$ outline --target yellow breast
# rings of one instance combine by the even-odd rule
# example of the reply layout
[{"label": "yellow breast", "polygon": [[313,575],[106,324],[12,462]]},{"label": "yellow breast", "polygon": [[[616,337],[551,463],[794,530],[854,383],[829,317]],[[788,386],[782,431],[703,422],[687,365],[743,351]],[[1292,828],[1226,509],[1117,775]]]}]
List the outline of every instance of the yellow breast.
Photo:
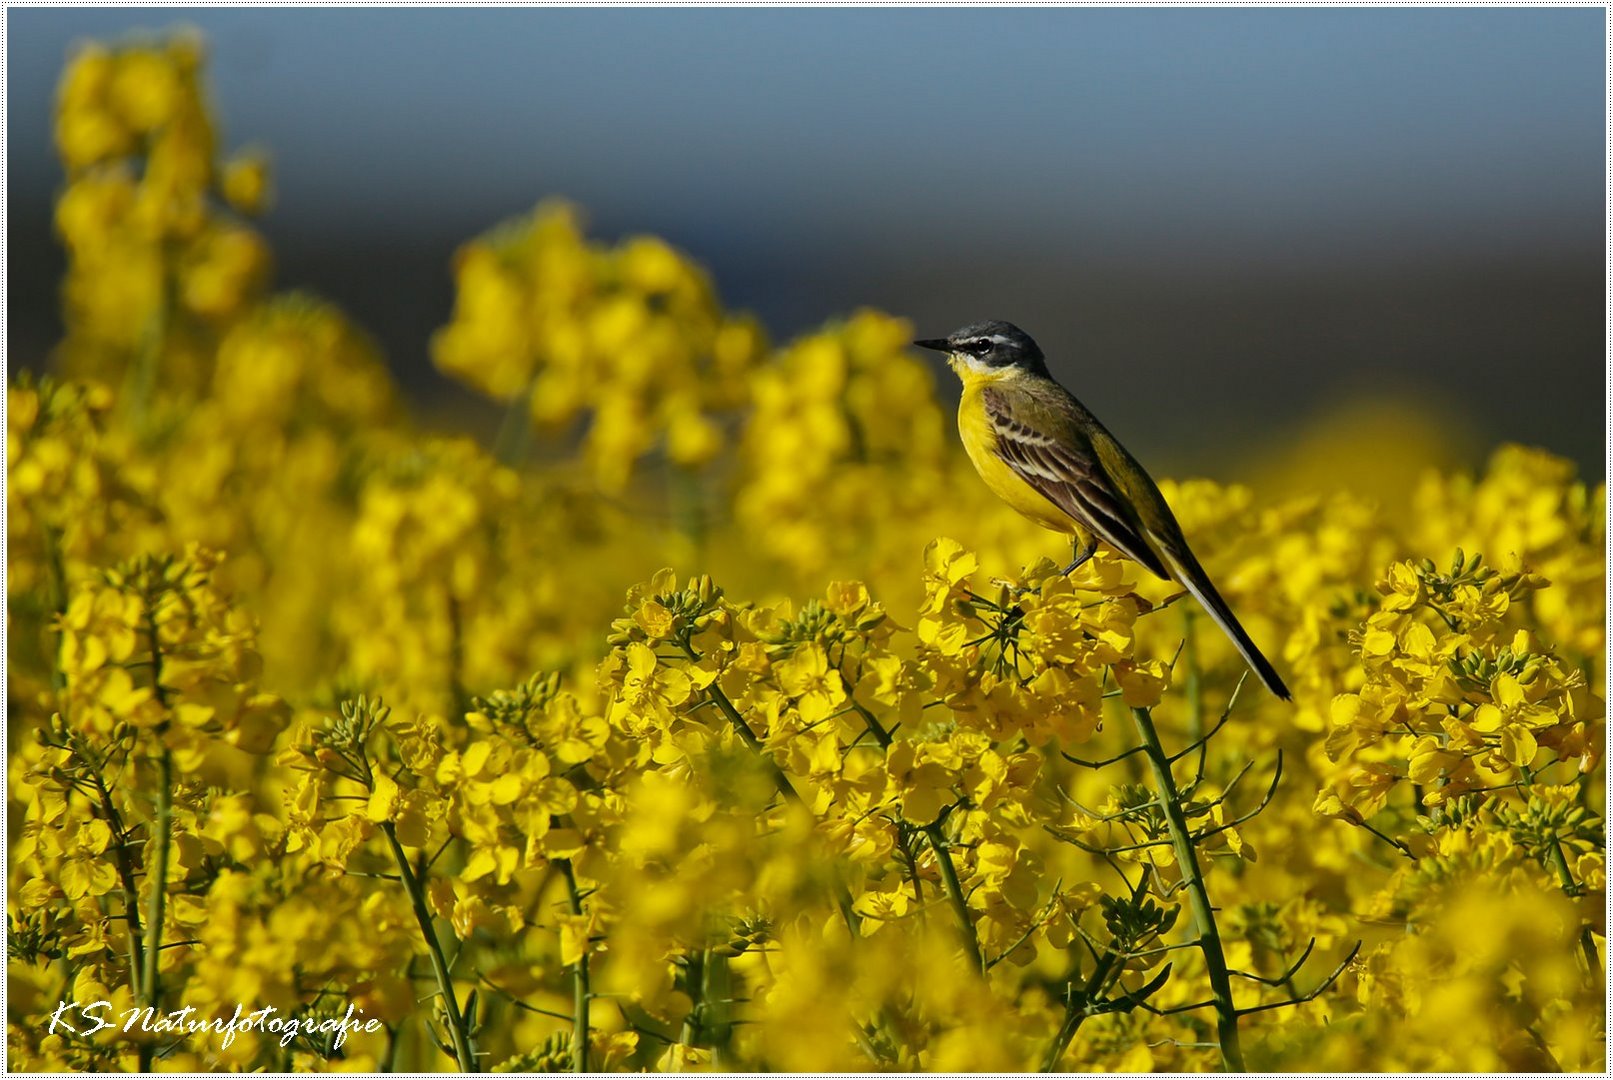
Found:
[{"label": "yellow breast", "polygon": [[984,373],[960,368],[963,390],[958,415],[960,438],[975,468],[990,490],[1018,512],[1048,529],[1067,534],[1077,533],[1081,529],[1071,518],[1023,479],[996,454],[996,435],[985,408],[982,393],[986,387],[1018,376],[993,372]]}]

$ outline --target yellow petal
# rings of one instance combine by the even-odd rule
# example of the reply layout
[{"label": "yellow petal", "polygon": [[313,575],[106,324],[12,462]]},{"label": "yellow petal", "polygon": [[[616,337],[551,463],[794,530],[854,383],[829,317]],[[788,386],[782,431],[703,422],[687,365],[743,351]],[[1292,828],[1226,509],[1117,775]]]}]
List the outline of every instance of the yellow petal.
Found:
[{"label": "yellow petal", "polygon": [[1518,724],[1507,725],[1501,734],[1501,755],[1515,765],[1526,766],[1532,762],[1538,750],[1537,742],[1531,731],[1525,726]]},{"label": "yellow petal", "polygon": [[399,787],[393,779],[384,773],[379,773],[375,779],[375,785],[365,811],[365,816],[370,821],[378,823],[389,821],[392,815],[394,803],[399,793]]}]

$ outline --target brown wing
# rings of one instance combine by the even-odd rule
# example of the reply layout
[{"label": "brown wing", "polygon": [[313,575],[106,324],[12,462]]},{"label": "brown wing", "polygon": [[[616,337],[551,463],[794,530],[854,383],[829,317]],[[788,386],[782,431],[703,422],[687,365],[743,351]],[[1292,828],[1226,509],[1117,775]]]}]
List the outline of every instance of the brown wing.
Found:
[{"label": "brown wing", "polygon": [[990,386],[981,393],[986,412],[996,435],[996,453],[1004,463],[1042,495],[1110,545],[1165,580],[1171,577],[1160,557],[1148,543],[1136,515],[1104,469],[1069,402],[1037,396],[1017,409],[1008,395]]}]

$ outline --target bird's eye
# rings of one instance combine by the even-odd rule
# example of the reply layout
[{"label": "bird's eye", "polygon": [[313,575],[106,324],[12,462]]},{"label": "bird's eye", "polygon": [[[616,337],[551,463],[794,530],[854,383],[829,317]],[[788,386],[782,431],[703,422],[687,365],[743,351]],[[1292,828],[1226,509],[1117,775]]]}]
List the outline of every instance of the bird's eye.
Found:
[{"label": "bird's eye", "polygon": [[968,344],[969,351],[978,355],[983,355],[991,351],[993,343],[989,340],[977,340]]}]

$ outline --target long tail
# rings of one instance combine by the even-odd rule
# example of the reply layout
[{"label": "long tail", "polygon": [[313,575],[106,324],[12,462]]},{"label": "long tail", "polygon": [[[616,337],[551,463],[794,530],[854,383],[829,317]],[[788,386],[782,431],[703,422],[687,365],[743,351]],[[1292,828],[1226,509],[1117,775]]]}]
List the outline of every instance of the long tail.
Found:
[{"label": "long tail", "polygon": [[1172,570],[1177,581],[1192,594],[1231,641],[1263,684],[1280,700],[1291,700],[1290,693],[1275,669],[1249,637],[1192,553],[1183,543],[1178,551],[1172,549],[1176,546],[1157,543],[1157,547]]}]

